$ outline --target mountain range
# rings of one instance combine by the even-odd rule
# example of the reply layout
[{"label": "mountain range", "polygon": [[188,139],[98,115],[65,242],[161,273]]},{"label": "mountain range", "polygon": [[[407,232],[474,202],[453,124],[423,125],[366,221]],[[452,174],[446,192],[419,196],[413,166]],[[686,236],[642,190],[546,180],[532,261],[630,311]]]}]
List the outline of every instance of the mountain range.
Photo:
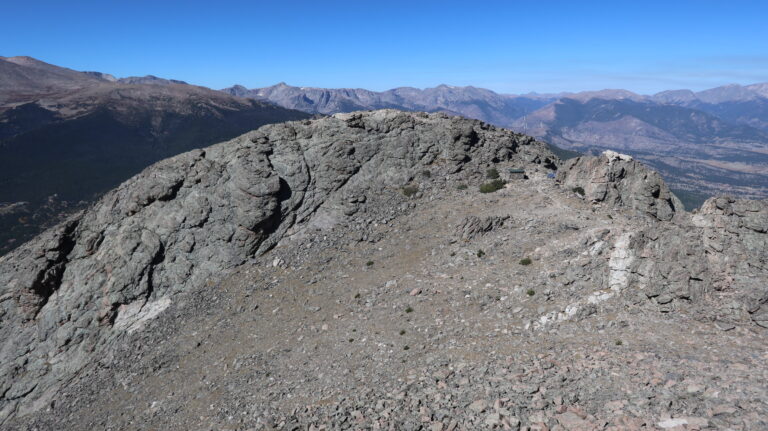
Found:
[{"label": "mountain range", "polygon": [[[625,90],[608,90],[573,93],[508,95],[474,87],[439,86],[425,89],[403,87],[381,92],[358,89],[329,89],[291,86],[281,83],[270,87],[250,89],[238,85],[222,90],[231,95],[272,102],[287,108],[322,114],[386,108],[447,113],[478,119],[537,137],[561,149],[585,153],[597,154],[607,149],[619,150],[637,157],[661,172],[678,194],[685,197],[690,206],[698,206],[707,195],[728,193],[749,197],[768,196],[768,83],[744,86],[729,85],[698,92],[687,90],[664,91],[653,95],[641,95]],[[556,151],[562,157],[571,157],[572,153]]]},{"label": "mountain range", "polygon": [[728,193],[744,197],[762,197],[768,194],[768,84],[730,85],[703,91],[675,90],[644,96],[625,90],[606,90],[575,93],[509,95],[480,88],[443,85],[424,89],[403,87],[381,92],[358,89],[330,89],[290,86],[284,83],[252,90],[238,85],[220,91],[154,76],[116,78],[108,73],[75,71],[28,57],[0,57],[0,255],[8,251],[65,215],[84,208],[98,196],[158,160],[233,137],[265,124],[344,112],[390,108],[409,111],[439,112],[477,119],[542,139],[563,160],[582,153],[597,154],[609,148],[633,155],[658,170],[689,209],[699,206],[708,195]]},{"label": "mountain range", "polygon": [[279,107],[271,103],[234,97],[218,91],[152,76],[117,79],[111,75],[95,72],[81,72],[56,66],[28,57],[0,57],[0,255],[14,247],[66,213],[83,207],[100,194],[112,188],[156,161],[238,135],[268,123],[309,118],[308,114]]}]

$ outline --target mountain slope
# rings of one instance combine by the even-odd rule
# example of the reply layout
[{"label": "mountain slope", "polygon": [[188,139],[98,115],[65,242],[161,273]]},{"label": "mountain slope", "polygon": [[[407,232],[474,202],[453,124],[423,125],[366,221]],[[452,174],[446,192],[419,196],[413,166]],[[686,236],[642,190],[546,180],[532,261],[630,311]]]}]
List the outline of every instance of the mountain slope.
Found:
[{"label": "mountain slope", "polygon": [[59,94],[70,91],[74,91],[106,82],[110,82],[107,75],[80,72],[48,64],[30,57],[0,57],[0,106],[11,103],[24,102],[46,95]]},{"label": "mountain slope", "polygon": [[[684,213],[660,177],[630,157],[614,153],[568,161],[550,178],[559,163],[540,141],[483,123],[439,114],[406,113],[386,110],[266,126],[234,140],[159,162],[106,195],[92,208],[0,259],[0,360],[0,420],[4,429],[93,428],[188,429],[418,429],[546,428],[557,429],[708,427],[761,429],[766,423],[766,388],[762,381],[768,312],[765,260],[768,252],[768,201],[710,199],[697,214]],[[478,192],[491,166],[505,176],[509,168],[523,168],[530,179],[515,179],[494,194]]]},{"label": "mountain slope", "polygon": [[[204,88],[153,77],[115,79],[101,74],[77,72],[30,59],[11,58],[0,61],[3,72],[0,100],[6,100],[0,107],[0,203],[28,203],[0,216],[0,255],[39,232],[40,228],[60,219],[62,214],[84,206],[95,198],[158,160],[236,136],[265,124],[306,118],[310,115],[262,102],[237,98]],[[19,73],[4,74],[7,68]]]}]

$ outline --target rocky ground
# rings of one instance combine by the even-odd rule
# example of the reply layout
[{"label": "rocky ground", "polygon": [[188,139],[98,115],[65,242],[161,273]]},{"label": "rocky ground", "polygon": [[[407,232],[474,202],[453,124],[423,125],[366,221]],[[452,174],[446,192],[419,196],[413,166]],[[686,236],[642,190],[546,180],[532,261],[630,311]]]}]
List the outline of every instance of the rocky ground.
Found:
[{"label": "rocky ground", "polygon": [[[0,260],[0,335],[6,334],[0,356],[13,360],[0,367],[0,397],[5,429],[337,430],[342,429],[432,430],[768,429],[765,272],[768,202],[711,199],[695,214],[684,213],[659,176],[626,156],[614,153],[562,163],[555,178],[544,145],[474,122],[441,116],[380,111],[266,128],[243,139],[157,165],[108,196],[86,213]],[[497,192],[480,193],[492,166],[501,174],[524,165],[529,178],[511,180]],[[255,243],[227,229],[230,225],[251,222]],[[298,159],[286,141],[304,149]],[[230,184],[251,186],[235,194]],[[275,154],[259,150],[272,141]]]},{"label": "rocky ground", "polygon": [[[647,302],[634,303],[626,297],[608,299],[588,312],[564,321],[541,324],[542,318],[594,293],[594,268],[604,265],[611,253],[590,255],[583,246],[597,235],[616,237],[628,230],[645,227],[648,221],[629,212],[597,208],[542,174],[527,181],[515,181],[497,193],[479,194],[480,175],[461,181],[428,181],[417,197],[407,198],[394,191],[371,203],[354,224],[338,226],[331,231],[307,232],[285,241],[265,256],[246,264],[225,281],[184,297],[114,355],[117,359],[63,393],[42,415],[24,424],[31,429],[392,429],[396,430],[551,429],[763,429],[767,426],[765,333],[757,327],[720,327],[683,312],[663,313]],[[486,218],[491,221],[491,231],[481,232]]]}]

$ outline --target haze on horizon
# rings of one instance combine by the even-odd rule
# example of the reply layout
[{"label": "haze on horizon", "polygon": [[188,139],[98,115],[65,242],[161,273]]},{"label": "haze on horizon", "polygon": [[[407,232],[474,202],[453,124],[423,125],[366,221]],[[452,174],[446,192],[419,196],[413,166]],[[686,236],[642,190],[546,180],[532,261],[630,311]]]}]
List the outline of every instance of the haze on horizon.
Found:
[{"label": "haze on horizon", "polygon": [[648,2],[606,6],[600,2],[557,2],[537,3],[487,2],[470,4],[447,1],[406,2],[395,1],[373,7],[367,2],[335,1],[325,3],[288,1],[268,5],[251,2],[151,2],[111,3],[86,1],[75,4],[48,1],[44,5],[10,1],[1,8],[7,18],[0,30],[2,56],[28,55],[47,62],[79,70],[95,70],[119,76],[140,76],[150,74],[214,88],[241,84],[249,88],[269,86],[282,81],[295,86],[364,88],[379,91],[401,86],[430,87],[442,84],[488,88],[500,93],[550,93],[617,88],[648,94],[670,89],[687,88],[697,91],[731,83],[746,84],[768,81],[767,25],[768,3],[756,1],[716,2],[712,1]]}]

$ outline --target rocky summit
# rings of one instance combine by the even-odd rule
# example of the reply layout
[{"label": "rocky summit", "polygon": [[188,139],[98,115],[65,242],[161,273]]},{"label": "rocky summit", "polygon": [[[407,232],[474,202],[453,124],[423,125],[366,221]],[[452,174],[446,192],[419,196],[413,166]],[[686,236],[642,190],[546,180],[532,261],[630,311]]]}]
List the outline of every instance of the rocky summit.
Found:
[{"label": "rocky summit", "polygon": [[134,429],[319,430],[348,429],[426,430],[761,429],[768,428],[766,329],[768,325],[768,202],[714,197],[693,213],[687,212],[658,175],[627,155],[610,152],[561,162],[540,141],[477,121],[444,115],[381,110],[269,125],[227,142],[158,162],[65,221],[0,259],[0,426],[4,429]]}]

